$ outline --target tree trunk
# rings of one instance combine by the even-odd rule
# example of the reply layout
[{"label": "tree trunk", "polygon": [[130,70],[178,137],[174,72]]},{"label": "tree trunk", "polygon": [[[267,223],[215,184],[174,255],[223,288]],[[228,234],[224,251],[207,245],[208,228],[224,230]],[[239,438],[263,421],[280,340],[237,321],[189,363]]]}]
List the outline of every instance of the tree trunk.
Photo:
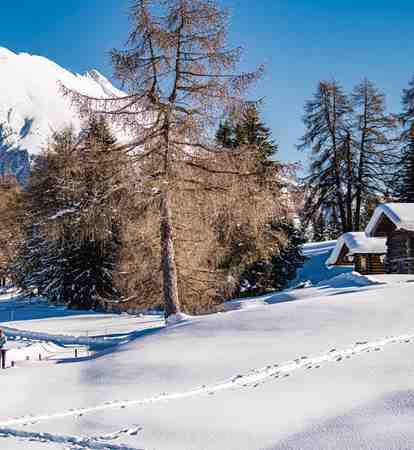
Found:
[{"label": "tree trunk", "polygon": [[348,231],[353,231],[353,223],[352,202],[352,197],[353,177],[352,156],[351,147],[352,143],[351,141],[351,137],[349,133],[347,133],[346,144],[347,170],[347,194],[346,198],[347,218],[347,225]]},{"label": "tree trunk", "polygon": [[354,223],[355,227],[355,231],[360,231],[361,223],[362,195],[363,182],[365,167],[365,145],[367,129],[368,125],[367,121],[368,121],[367,113],[368,103],[367,92],[365,88],[364,95],[364,120],[361,138],[360,149],[360,154],[358,170],[356,201],[355,218]]},{"label": "tree trunk", "polygon": [[364,150],[362,150],[361,153],[359,165],[358,176],[357,186],[356,201],[355,218],[354,222],[355,226],[355,231],[360,231],[361,225],[361,220],[362,198],[362,188],[364,168]]},{"label": "tree trunk", "polygon": [[160,226],[161,248],[161,265],[163,277],[163,293],[165,308],[165,318],[180,312],[180,305],[178,293],[178,280],[176,263],[175,258],[174,241],[170,208],[168,194],[164,193],[161,195],[160,206]]},{"label": "tree trunk", "polygon": [[330,121],[329,112],[327,116],[332,140],[333,152],[333,162],[335,179],[336,189],[336,195],[340,214],[342,229],[344,233],[348,231],[347,228],[347,224],[346,211],[344,203],[344,199],[342,193],[342,187],[340,165],[340,159],[338,155],[337,142],[336,138],[337,128],[336,122],[337,118],[336,99],[336,91],[333,95],[333,102],[332,106],[333,112],[333,121]]}]

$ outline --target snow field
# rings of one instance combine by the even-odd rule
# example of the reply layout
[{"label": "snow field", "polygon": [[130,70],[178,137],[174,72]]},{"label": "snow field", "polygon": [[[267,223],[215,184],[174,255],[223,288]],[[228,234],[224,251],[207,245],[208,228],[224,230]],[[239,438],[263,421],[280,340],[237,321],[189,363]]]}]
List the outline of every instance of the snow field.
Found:
[{"label": "snow field", "polygon": [[[414,415],[413,375],[414,341],[414,276],[365,277],[347,273],[303,289],[294,289],[256,299],[236,300],[227,305],[230,311],[197,318],[183,317],[164,328],[161,317],[147,316],[127,319],[121,316],[86,313],[72,315],[68,312],[45,309],[47,320],[42,319],[42,311],[32,304],[21,309],[32,308],[34,317],[6,324],[16,332],[32,337],[46,329],[49,342],[65,347],[61,339],[78,339],[68,331],[80,331],[82,320],[88,322],[93,333],[87,339],[109,341],[112,345],[95,349],[90,358],[70,359],[25,364],[0,374],[5,395],[0,408],[0,433],[13,450],[17,442],[37,443],[39,449],[60,448],[191,449],[284,449],[330,449],[347,450],[354,448],[384,450],[409,449],[414,437],[412,422]],[[19,301],[3,299],[0,303],[0,314],[7,318],[9,306]],[[101,323],[111,321],[107,331],[102,332]]]}]

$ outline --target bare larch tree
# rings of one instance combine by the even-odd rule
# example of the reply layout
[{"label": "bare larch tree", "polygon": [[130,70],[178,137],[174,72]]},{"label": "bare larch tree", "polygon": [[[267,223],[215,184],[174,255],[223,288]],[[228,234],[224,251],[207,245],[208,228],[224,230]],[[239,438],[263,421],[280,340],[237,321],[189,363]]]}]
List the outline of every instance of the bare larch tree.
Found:
[{"label": "bare larch tree", "polygon": [[[64,93],[70,96],[83,115],[102,115],[110,117],[115,126],[120,126],[133,138],[122,148],[132,157],[137,168],[140,189],[147,194],[148,201],[159,204],[161,260],[165,313],[167,317],[180,312],[174,229],[172,217],[172,197],[191,169],[225,176],[238,172],[229,166],[211,163],[221,154],[212,143],[212,129],[225,110],[242,110],[245,104],[243,94],[250,84],[260,77],[262,68],[250,73],[234,74],[240,55],[240,49],[228,49],[226,41],[228,14],[220,8],[214,0],[134,0],[130,12],[132,27],[125,50],[111,52],[116,77],[122,84],[127,95],[110,98],[94,98],[63,88]],[[192,184],[194,188],[201,189],[206,187],[195,178],[186,178],[187,187]]]},{"label": "bare larch tree", "polygon": [[396,161],[395,142],[390,133],[396,126],[396,119],[391,115],[386,113],[385,96],[371,81],[365,79],[355,87],[352,93],[353,117],[353,137],[357,159],[355,176],[356,180],[354,227],[354,231],[360,231],[363,226],[361,218],[365,201],[380,195],[384,195],[389,187],[390,177]]},{"label": "bare larch tree", "polygon": [[306,131],[298,148],[303,149],[311,148],[312,156],[310,174],[307,180],[307,185],[310,186],[309,204],[307,208],[311,216],[321,208],[332,210],[332,215],[336,216],[339,210],[339,221],[342,232],[350,231],[352,227],[350,212],[350,200],[349,195],[344,195],[343,182],[343,172],[351,169],[346,166],[347,156],[350,148],[349,127],[349,114],[351,110],[350,104],[341,86],[335,81],[331,82],[321,81],[312,100],[308,101],[305,106],[305,112],[303,119]]}]

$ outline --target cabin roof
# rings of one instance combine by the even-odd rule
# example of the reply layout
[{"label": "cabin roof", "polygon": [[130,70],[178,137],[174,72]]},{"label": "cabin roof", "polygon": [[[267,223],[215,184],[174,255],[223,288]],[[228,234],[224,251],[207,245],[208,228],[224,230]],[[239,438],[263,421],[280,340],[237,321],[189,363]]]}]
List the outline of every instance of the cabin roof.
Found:
[{"label": "cabin roof", "polygon": [[385,216],[395,225],[396,229],[400,229],[410,231],[414,231],[414,203],[388,203],[379,205],[375,210],[373,215],[369,223],[366,228],[365,233],[369,236],[374,236],[377,228],[380,223],[381,219]]},{"label": "cabin roof", "polygon": [[338,264],[342,252],[345,245],[348,250],[347,256],[352,256],[358,254],[386,254],[387,250],[386,245],[386,238],[369,237],[363,232],[350,232],[342,235],[337,241],[336,245],[326,263],[328,267]]}]

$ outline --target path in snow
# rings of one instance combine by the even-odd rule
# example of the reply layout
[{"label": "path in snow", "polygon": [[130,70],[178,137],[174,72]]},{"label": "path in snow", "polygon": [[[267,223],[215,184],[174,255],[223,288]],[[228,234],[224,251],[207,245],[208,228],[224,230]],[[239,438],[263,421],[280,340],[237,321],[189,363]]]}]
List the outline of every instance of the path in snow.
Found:
[{"label": "path in snow", "polygon": [[383,347],[395,343],[410,343],[414,338],[414,333],[391,337],[369,342],[365,341],[356,342],[353,347],[341,350],[331,349],[328,353],[314,357],[301,356],[294,360],[281,364],[275,364],[252,370],[245,374],[239,374],[221,382],[211,385],[206,385],[184,392],[170,393],[162,393],[158,395],[142,399],[109,401],[92,407],[73,409],[60,412],[35,416],[34,415],[15,418],[0,422],[0,430],[14,426],[24,426],[52,420],[77,416],[80,417],[86,414],[118,408],[123,409],[132,406],[143,406],[156,403],[188,398],[205,394],[212,395],[221,391],[230,389],[250,387],[254,388],[267,381],[290,376],[294,372],[300,369],[315,369],[320,368],[322,364],[329,362],[339,362],[365,352],[380,351]]}]

